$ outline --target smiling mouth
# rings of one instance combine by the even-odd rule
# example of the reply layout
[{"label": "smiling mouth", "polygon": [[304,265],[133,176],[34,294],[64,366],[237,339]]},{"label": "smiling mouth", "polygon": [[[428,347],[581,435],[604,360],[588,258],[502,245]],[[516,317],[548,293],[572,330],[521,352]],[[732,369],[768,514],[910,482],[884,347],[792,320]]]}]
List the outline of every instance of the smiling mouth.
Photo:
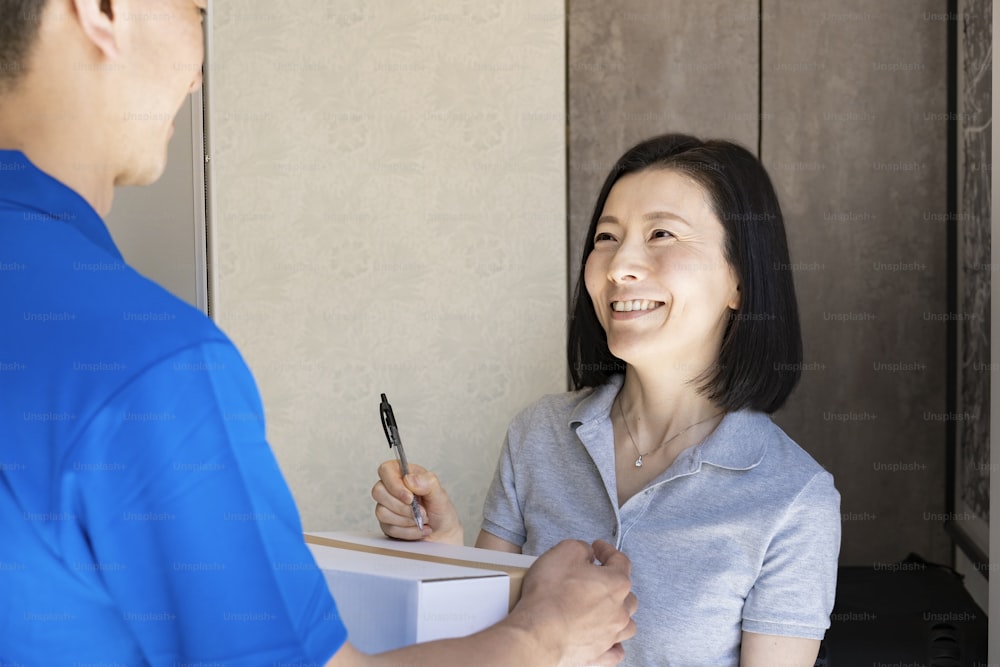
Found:
[{"label": "smiling mouth", "polygon": [[613,311],[618,312],[649,311],[664,305],[664,302],[645,300],[632,300],[630,301],[612,301],[611,306]]}]

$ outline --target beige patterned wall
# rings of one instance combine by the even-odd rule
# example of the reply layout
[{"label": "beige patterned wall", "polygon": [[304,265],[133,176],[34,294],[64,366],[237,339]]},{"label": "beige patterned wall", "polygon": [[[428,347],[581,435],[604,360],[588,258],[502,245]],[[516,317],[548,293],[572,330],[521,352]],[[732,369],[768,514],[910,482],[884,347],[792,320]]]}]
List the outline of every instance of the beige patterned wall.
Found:
[{"label": "beige patterned wall", "polygon": [[390,456],[376,410],[380,391],[392,400],[411,459],[434,468],[444,480],[465,521],[468,540],[478,532],[482,501],[509,418],[541,394],[564,389],[566,200],[564,7],[558,0],[395,2],[387,0],[243,0],[214,7],[211,81],[215,267],[214,317],[241,349],[260,385],[267,415],[269,439],[296,498],[307,530],[374,528],[369,492],[378,462]]}]

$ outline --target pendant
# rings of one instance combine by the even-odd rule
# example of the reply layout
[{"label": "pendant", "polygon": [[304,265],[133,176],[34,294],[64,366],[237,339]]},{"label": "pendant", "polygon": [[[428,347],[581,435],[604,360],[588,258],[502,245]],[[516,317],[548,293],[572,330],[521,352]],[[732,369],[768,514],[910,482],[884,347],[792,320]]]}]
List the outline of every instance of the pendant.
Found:
[{"label": "pendant", "polygon": [[642,455],[640,455],[636,460],[634,466],[640,469],[643,465]]}]

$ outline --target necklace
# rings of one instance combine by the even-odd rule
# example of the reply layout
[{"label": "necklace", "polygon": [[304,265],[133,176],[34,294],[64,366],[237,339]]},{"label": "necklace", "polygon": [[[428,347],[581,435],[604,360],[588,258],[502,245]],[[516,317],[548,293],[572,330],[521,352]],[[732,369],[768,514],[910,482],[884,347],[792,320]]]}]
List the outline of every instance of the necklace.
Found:
[{"label": "necklace", "polygon": [[622,420],[629,438],[639,457],[635,461],[635,467],[640,468],[643,466],[643,457],[659,450],[667,444],[688,431],[695,426],[706,422],[722,414],[722,412],[715,413],[709,417],[694,423],[666,439],[658,445],[644,454],[640,451],[631,433],[621,405],[621,401],[617,401]]}]

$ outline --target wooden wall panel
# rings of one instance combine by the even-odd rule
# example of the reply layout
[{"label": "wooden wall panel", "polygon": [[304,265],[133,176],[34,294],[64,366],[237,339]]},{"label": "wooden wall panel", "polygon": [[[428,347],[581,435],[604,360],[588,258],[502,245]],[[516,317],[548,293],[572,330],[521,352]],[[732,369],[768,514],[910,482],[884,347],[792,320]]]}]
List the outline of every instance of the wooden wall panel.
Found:
[{"label": "wooden wall panel", "polygon": [[632,145],[652,135],[673,132],[732,139],[756,151],[758,118],[757,71],[758,47],[758,3],[754,0],[702,0],[693,3],[682,0],[573,0],[568,3],[569,165],[569,246],[570,288],[574,287],[585,234],[599,188],[616,159]]},{"label": "wooden wall panel", "polygon": [[878,2],[805,0],[795,3],[764,0],[762,158],[774,180],[783,205],[801,311],[806,358],[801,385],[777,421],[833,473],[842,495],[843,527],[842,564],[858,564],[899,560],[912,550],[931,560],[948,561],[947,539],[942,528],[945,507],[946,217],[946,27],[941,3],[930,0],[889,0]]}]

